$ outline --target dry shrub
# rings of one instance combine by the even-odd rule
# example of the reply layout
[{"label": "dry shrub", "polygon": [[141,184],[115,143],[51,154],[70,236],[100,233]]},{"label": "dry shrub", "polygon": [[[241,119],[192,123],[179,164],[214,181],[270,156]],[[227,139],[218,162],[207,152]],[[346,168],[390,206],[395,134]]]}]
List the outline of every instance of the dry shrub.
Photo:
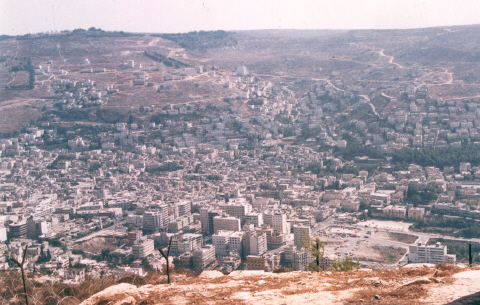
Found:
[{"label": "dry shrub", "polygon": [[273,273],[280,273],[291,272],[291,269],[286,267],[282,267],[284,266],[278,268],[274,270],[273,269]]},{"label": "dry shrub", "polygon": [[[87,278],[82,283],[69,285],[50,281],[40,282],[27,278],[26,282],[29,301],[33,304],[43,304],[54,305],[61,304],[63,305],[78,304],[82,301],[110,286],[115,285],[118,281],[112,277],[106,277],[97,279]],[[15,272],[7,272],[0,277],[0,287],[2,287],[0,298],[0,303],[10,303],[15,304],[18,299],[19,304],[24,304],[22,282],[19,274]]]},{"label": "dry shrub", "polygon": [[421,268],[399,268],[401,269],[395,271],[395,274],[399,275],[401,277],[420,277],[433,274],[433,269],[428,267],[423,267]]},{"label": "dry shrub", "polygon": [[[447,265],[440,265],[435,269],[427,267],[407,269],[409,268],[393,270],[378,271],[370,273],[368,277],[375,278],[379,277],[379,283],[377,287],[372,281],[362,279],[354,280],[349,283],[339,283],[335,288],[335,284],[332,289],[337,290],[342,290],[353,289],[352,295],[344,301],[348,303],[358,304],[360,299],[364,300],[364,304],[372,303],[391,304],[401,304],[408,300],[408,304],[420,304],[422,299],[426,297],[428,293],[427,285],[435,285],[434,283],[430,284],[426,284],[402,286],[406,281],[421,277],[432,277],[435,273],[435,277],[442,277],[442,283],[447,284],[454,280],[449,276],[463,269],[458,267]],[[375,295],[379,295],[382,299],[379,301],[374,298]]]},{"label": "dry shrub", "polygon": [[126,283],[134,285],[138,287],[139,286],[145,285],[147,283],[145,279],[141,277],[137,276],[125,276],[117,281],[117,283]]},{"label": "dry shrub", "polygon": [[[367,287],[354,291],[345,301],[346,303],[353,304],[408,304],[404,302],[407,300],[409,305],[418,304],[422,304],[422,300],[427,294],[427,290],[420,285],[418,286],[412,286],[402,287],[398,289],[391,289],[380,287]],[[375,300],[375,295],[378,295],[382,298],[379,300]],[[358,302],[361,299],[365,301],[362,303]]]},{"label": "dry shrub", "polygon": [[439,264],[441,265],[437,265],[437,270],[435,276],[436,277],[450,277],[456,273],[463,271],[465,270],[455,265],[447,264]]},{"label": "dry shrub", "polygon": [[408,286],[402,286],[397,289],[394,289],[390,291],[385,295],[397,299],[404,299],[413,300],[421,298],[426,296],[427,294],[427,289],[423,286],[425,285],[412,285]]}]

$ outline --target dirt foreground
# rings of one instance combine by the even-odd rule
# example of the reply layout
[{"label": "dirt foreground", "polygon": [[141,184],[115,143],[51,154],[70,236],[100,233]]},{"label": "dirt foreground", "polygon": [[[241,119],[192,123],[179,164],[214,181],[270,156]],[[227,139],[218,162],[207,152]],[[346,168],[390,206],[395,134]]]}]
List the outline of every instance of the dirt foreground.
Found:
[{"label": "dirt foreground", "polygon": [[215,271],[207,271],[196,277],[184,275],[173,276],[173,284],[135,286],[127,283],[112,286],[84,301],[82,305],[113,304],[129,304],[133,305],[162,304],[219,304],[228,302],[230,304],[480,304],[480,296],[474,294],[480,290],[480,269],[455,267],[456,266],[411,265],[397,270],[375,271],[364,269],[347,272],[324,272],[316,273],[306,272],[266,273],[262,271],[235,271],[228,275]]}]

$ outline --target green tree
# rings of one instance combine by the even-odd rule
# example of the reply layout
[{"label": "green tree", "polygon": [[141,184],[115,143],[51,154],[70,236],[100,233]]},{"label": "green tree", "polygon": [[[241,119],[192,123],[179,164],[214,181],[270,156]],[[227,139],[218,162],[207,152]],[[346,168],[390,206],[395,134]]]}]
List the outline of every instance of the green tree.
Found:
[{"label": "green tree", "polygon": [[321,261],[323,266],[324,252],[324,245],[320,240],[318,237],[313,238],[310,236],[305,232],[304,231],[305,239],[302,239],[302,243],[305,248],[309,250],[316,259],[316,266],[310,266],[309,270],[314,271],[319,271],[322,269],[321,265]]},{"label": "green tree", "polygon": [[359,264],[357,261],[356,263],[349,257],[344,258],[346,259],[341,260],[337,260],[332,263],[332,269],[335,271],[349,271],[355,269],[359,269]]}]

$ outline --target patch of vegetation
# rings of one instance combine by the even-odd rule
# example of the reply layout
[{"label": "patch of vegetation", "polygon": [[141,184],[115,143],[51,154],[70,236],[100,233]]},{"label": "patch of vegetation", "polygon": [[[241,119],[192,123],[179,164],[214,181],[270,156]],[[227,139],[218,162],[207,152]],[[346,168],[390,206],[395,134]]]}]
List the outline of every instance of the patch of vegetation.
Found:
[{"label": "patch of vegetation", "polygon": [[418,236],[413,235],[409,234],[394,232],[389,232],[388,234],[390,239],[394,241],[403,243],[410,244],[414,243],[418,238]]},{"label": "patch of vegetation", "polygon": [[46,167],[46,168],[50,170],[55,169],[57,168],[58,162],[62,161],[63,160],[69,160],[69,157],[62,155],[61,155],[57,157],[51,164]]},{"label": "patch of vegetation", "polygon": [[[447,245],[448,253],[451,254],[455,254],[457,257],[457,262],[468,262],[469,257],[468,256],[468,242],[464,241],[448,240],[441,238],[432,238],[428,240],[428,245],[435,245],[438,241],[443,245]],[[480,263],[480,244],[472,243],[472,248],[473,262]]]},{"label": "patch of vegetation", "polygon": [[12,38],[13,38],[13,36],[5,35],[0,35],[0,41],[6,40]]},{"label": "patch of vegetation", "polygon": [[145,50],[144,55],[147,57],[155,61],[163,63],[165,66],[179,68],[185,67],[189,67],[191,66],[183,62],[165,56],[161,54],[156,52],[150,53],[146,51]]},{"label": "patch of vegetation", "polygon": [[178,170],[183,169],[183,167],[178,165],[176,162],[168,162],[163,165],[159,167],[156,167],[151,169],[147,169],[147,172],[149,172],[153,174],[159,174],[162,172],[169,172]]},{"label": "patch of vegetation", "polygon": [[346,258],[342,260],[334,261],[332,264],[332,270],[337,271],[342,271],[342,272],[346,271],[350,271],[355,269],[359,269],[359,264],[358,262],[354,262],[350,257],[346,257]]},{"label": "patch of vegetation", "polygon": [[458,170],[459,166],[461,162],[469,162],[474,166],[480,165],[480,145],[476,144],[469,145],[463,145],[460,147],[438,147],[436,148],[430,147],[418,149],[405,148],[392,152],[392,162],[400,167],[406,168],[410,164],[417,164],[423,166],[434,166],[442,169],[446,166],[453,166]]},{"label": "patch of vegetation", "polygon": [[336,148],[336,154],[340,156],[345,160],[352,160],[356,157],[366,156],[370,158],[377,159],[383,159],[384,155],[381,150],[374,146],[370,145],[366,145],[361,142],[356,138],[346,133],[342,136],[347,142],[346,148],[342,149]]},{"label": "patch of vegetation", "polygon": [[100,162],[96,162],[91,164],[90,165],[88,169],[89,172],[93,172],[97,170],[102,167],[102,164]]},{"label": "patch of vegetation", "polygon": [[157,36],[173,41],[177,43],[184,48],[192,50],[195,49],[206,49],[223,47],[228,46],[234,46],[238,44],[236,40],[231,33],[225,31],[219,30],[217,31],[196,31],[187,33],[175,34],[169,34],[151,35],[153,36]]},{"label": "patch of vegetation", "polygon": [[373,246],[372,248],[377,251],[378,251],[381,256],[386,263],[396,263],[407,251],[406,249],[398,247],[391,247]]},{"label": "patch of vegetation", "polygon": [[262,106],[264,103],[264,101],[260,99],[252,99],[248,101],[247,104],[248,105]]},{"label": "patch of vegetation", "polygon": [[222,180],[222,177],[219,175],[207,175],[207,180],[214,181],[218,181]]},{"label": "patch of vegetation", "polygon": [[12,67],[10,71],[11,72],[17,72],[24,71],[28,72],[29,76],[29,81],[27,86],[27,84],[17,85],[10,85],[6,88],[9,89],[26,89],[30,90],[34,88],[35,76],[35,69],[32,63],[30,58],[29,58],[24,62],[20,63],[17,65]]},{"label": "patch of vegetation", "polygon": [[405,197],[405,201],[413,203],[414,207],[420,204],[427,204],[437,199],[437,193],[434,184],[429,184],[425,190],[420,191],[414,188],[409,188]]},{"label": "patch of vegetation", "polygon": [[52,257],[49,248],[46,253],[42,245],[40,254],[36,262],[37,263],[43,263],[48,262],[50,261]]},{"label": "patch of vegetation", "polygon": [[439,233],[451,235],[456,236],[460,236],[466,238],[480,238],[480,224],[472,219],[462,218],[443,218],[439,220],[428,220],[422,219],[417,221],[412,227],[417,230],[423,232]]}]

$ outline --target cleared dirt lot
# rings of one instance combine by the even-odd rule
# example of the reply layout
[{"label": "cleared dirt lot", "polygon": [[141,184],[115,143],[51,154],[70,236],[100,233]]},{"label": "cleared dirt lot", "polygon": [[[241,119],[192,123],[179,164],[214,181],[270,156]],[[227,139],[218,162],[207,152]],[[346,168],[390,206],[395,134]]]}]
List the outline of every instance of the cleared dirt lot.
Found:
[{"label": "cleared dirt lot", "polygon": [[409,234],[393,232],[389,232],[379,231],[375,233],[372,236],[373,239],[381,239],[399,242],[407,244],[411,244],[415,242],[418,238],[418,236]]},{"label": "cleared dirt lot", "polygon": [[383,246],[379,244],[366,241],[360,241],[356,249],[352,253],[353,259],[361,261],[374,261],[386,264],[390,264],[395,263],[400,260],[407,251],[407,249],[401,247]]}]

